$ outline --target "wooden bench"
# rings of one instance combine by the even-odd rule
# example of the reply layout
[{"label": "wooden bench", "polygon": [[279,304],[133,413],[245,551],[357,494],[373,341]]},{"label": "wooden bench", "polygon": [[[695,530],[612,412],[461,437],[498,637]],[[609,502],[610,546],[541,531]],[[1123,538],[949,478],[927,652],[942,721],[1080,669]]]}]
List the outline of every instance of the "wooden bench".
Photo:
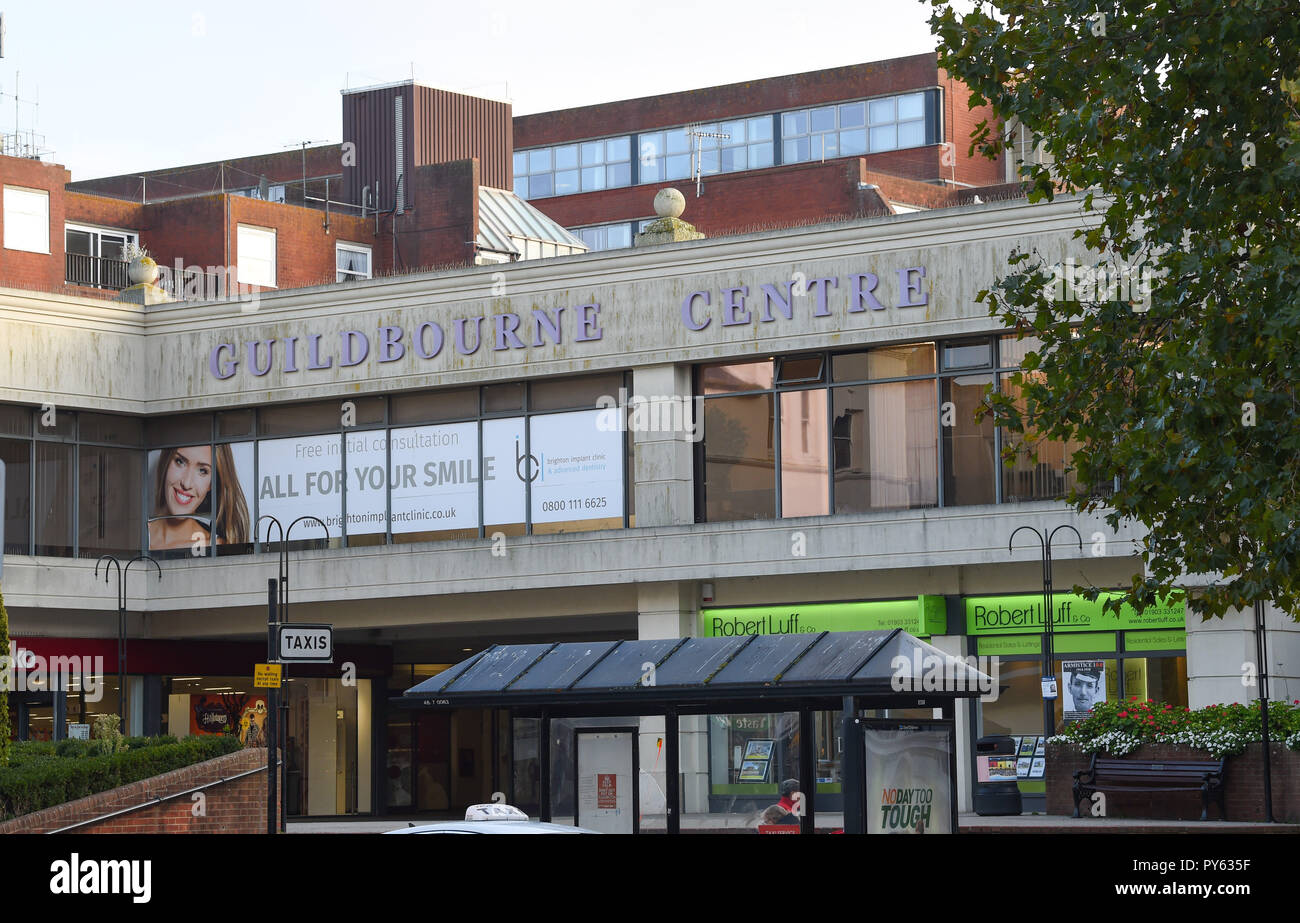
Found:
[{"label": "wooden bench", "polygon": [[1074,819],[1080,817],[1079,805],[1098,791],[1156,792],[1167,791],[1201,791],[1203,809],[1200,820],[1207,820],[1210,796],[1215,796],[1219,804],[1221,819],[1226,820],[1225,798],[1223,780],[1225,760],[1140,760],[1099,758],[1094,752],[1090,768],[1073,772]]}]

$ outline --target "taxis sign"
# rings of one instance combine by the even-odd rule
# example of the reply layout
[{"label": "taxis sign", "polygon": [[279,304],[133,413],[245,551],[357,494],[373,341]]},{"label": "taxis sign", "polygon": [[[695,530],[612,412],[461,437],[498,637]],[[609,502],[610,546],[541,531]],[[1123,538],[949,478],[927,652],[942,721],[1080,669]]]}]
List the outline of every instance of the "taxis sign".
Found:
[{"label": "taxis sign", "polygon": [[280,660],[286,662],[304,662],[333,663],[332,635],[332,626],[319,624],[295,624],[280,626],[278,648]]}]

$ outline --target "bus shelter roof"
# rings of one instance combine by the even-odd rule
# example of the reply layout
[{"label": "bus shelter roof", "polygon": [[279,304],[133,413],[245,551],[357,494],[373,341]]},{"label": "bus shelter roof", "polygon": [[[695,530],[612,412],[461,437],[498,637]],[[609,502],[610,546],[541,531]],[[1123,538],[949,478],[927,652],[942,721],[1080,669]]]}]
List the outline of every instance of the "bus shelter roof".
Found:
[{"label": "bus shelter roof", "polygon": [[866,697],[903,707],[915,705],[919,695],[943,699],[978,696],[992,687],[992,679],[965,662],[899,629],[889,630],[616,641],[496,644],[407,690],[397,703],[410,708],[517,707],[558,707],[570,713],[618,711],[623,714],[652,714],[670,709],[708,711],[712,705],[760,700],[813,706],[847,696]]}]

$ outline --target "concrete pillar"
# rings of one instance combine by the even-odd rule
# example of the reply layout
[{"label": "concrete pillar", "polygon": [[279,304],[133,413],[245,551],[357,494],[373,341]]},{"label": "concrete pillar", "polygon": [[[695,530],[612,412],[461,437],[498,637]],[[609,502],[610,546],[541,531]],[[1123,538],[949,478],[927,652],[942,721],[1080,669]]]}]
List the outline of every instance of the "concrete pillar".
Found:
[{"label": "concrete pillar", "polygon": [[[698,585],[692,581],[657,583],[638,586],[638,638],[643,640],[695,636],[698,617]],[[686,715],[679,718],[679,756],[685,814],[708,812],[707,716]],[[647,813],[659,813],[648,806],[656,799],[661,805],[666,786],[664,756],[657,743],[664,733],[663,718],[645,717],[640,722],[640,757],[642,769],[648,772],[641,790]]]},{"label": "concrete pillar", "polygon": [[[1249,610],[1231,610],[1224,618],[1204,621],[1189,612],[1187,618],[1187,664],[1190,707],[1194,709],[1217,703],[1249,702],[1259,697],[1257,654],[1254,611]],[[1300,624],[1275,606],[1268,605],[1265,618],[1271,699],[1292,701],[1300,697]]]},{"label": "concrete pillar", "polygon": [[[958,813],[968,813],[973,811],[972,792],[970,739],[971,711],[964,699],[957,699],[955,710],[956,757],[958,781]],[[930,642],[933,646],[952,656],[965,659],[966,653],[966,637],[958,635],[931,636]]]},{"label": "concrete pillar", "polygon": [[[695,405],[691,400],[690,368],[666,364],[636,368],[633,373],[632,396],[650,402],[640,414],[629,413],[629,425],[633,430],[633,487],[635,494],[636,526],[691,524],[694,520],[693,445],[688,432],[666,431],[667,425],[681,421],[699,426],[702,422],[694,420]],[[653,430],[638,426],[639,419],[649,422]]]}]

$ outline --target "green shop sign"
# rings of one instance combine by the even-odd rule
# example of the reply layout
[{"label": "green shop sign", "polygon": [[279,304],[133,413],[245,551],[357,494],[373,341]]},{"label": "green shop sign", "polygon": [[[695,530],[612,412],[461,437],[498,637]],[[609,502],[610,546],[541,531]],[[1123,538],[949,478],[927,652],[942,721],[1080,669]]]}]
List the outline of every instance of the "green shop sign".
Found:
[{"label": "green shop sign", "polygon": [[[1126,604],[1118,614],[1102,612],[1103,601],[1123,594],[1103,594],[1093,603],[1075,594],[1053,594],[1053,631],[1065,632],[1104,631],[1142,629],[1183,629],[1185,625],[1185,601],[1181,596],[1168,599],[1164,605],[1148,607],[1140,613]],[[969,635],[1016,634],[1043,632],[1043,598],[1036,595],[968,597],[964,600],[967,629]]]},{"label": "green shop sign", "polygon": [[946,633],[947,623],[944,597],[927,595],[911,599],[885,601],[797,604],[773,606],[701,609],[701,637],[729,637],[743,635],[809,633],[828,631],[862,631],[900,628],[918,637]]}]

